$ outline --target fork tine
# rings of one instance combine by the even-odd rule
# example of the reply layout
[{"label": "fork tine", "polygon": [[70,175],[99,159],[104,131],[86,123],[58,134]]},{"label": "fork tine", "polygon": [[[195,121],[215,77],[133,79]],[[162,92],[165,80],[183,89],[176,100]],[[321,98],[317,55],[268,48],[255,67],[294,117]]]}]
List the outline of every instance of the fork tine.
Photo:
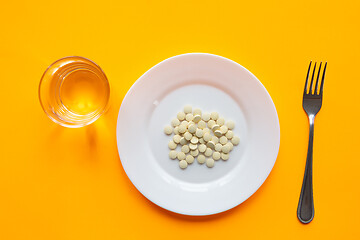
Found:
[{"label": "fork tine", "polygon": [[318,92],[318,83],[321,69],[322,63],[321,61],[319,68],[316,81],[314,93],[316,96]]},{"label": "fork tine", "polygon": [[320,89],[320,93],[318,94],[322,95],[323,91],[323,88],[325,75],[327,64],[327,62],[325,62],[324,71],[323,72],[321,85]]},{"label": "fork tine", "polygon": [[316,63],[317,65],[316,61],[314,67],[313,71],[310,85],[309,94],[312,94],[312,88],[314,77],[315,72],[316,68]]},{"label": "fork tine", "polygon": [[304,90],[304,94],[308,93],[307,92],[308,79],[311,67],[312,62],[311,60],[309,65],[307,74],[306,79]]}]

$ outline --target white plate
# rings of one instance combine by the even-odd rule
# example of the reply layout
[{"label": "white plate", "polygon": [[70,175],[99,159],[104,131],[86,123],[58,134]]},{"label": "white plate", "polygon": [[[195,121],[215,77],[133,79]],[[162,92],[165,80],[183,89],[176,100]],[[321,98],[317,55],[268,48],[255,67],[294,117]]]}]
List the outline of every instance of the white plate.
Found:
[{"label": "white plate", "polygon": [[[280,142],[280,133],[279,122],[276,109],[270,96],[264,87],[256,77],[242,66],[228,59],[215,55],[199,53],[192,53],[172,57],[156,65],[139,78],[127,93],[121,105],[118,117],[117,128],[117,141],[120,158],[127,175],[138,190],[151,201],[161,207],[174,212],[187,215],[209,215],[225,211],[239,205],[253,194],[262,184],[269,174],[276,160]],[[164,135],[163,129],[187,103],[206,111],[217,111],[226,119],[233,119],[236,124],[234,131],[241,139],[241,143],[231,152],[229,161],[216,160],[214,168],[208,168],[195,162],[183,171],[178,165],[178,160],[170,160],[168,156],[169,150],[167,145],[171,137]]]}]

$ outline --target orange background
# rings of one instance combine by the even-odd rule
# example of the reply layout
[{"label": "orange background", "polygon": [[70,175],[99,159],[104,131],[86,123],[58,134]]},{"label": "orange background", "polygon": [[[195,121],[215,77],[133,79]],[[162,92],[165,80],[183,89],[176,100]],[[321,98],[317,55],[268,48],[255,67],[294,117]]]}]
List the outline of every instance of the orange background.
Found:
[{"label": "orange background", "polygon": [[[359,1],[180,1],[103,1],[5,1],[0,10],[0,65],[1,149],[0,166],[0,239],[245,239],[253,238],[260,239],[356,239],[360,239],[359,146],[359,108],[358,104],[360,44],[359,19],[360,6]],[[155,64],[169,57],[188,52],[207,52],[227,57],[243,65],[256,75],[268,90],[278,110],[281,129],[281,144],[278,159],[268,179],[252,197],[239,206],[225,213],[206,217],[189,217],[177,215],[161,209],[144,198],[129,181],[121,165],[117,151],[115,132],[117,114],[122,100],[128,89],[144,72]],[[107,75],[111,85],[111,106],[108,112],[93,125],[78,129],[68,129],[56,125],[43,113],[38,100],[38,83],[46,67],[56,60],[67,55],[78,55],[90,58],[101,66]],[[303,225],[296,219],[296,210],[304,171],[308,137],[308,122],[301,105],[305,74],[310,60],[328,60],[323,106],[315,122],[314,165],[314,181],[315,219],[308,225]]]}]

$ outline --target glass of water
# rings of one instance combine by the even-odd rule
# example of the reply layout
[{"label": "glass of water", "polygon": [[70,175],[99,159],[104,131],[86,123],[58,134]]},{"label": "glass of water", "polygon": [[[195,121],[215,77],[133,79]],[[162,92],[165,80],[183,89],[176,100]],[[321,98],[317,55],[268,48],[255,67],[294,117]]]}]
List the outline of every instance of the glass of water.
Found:
[{"label": "glass of water", "polygon": [[108,105],[110,93],[109,83],[105,74],[97,64],[90,60],[82,57],[74,56],[70,56],[58,60],[49,66],[42,76],[39,87],[39,98],[43,109],[50,119],[59,124],[66,127],[75,128],[85,126],[94,122],[106,111]]}]

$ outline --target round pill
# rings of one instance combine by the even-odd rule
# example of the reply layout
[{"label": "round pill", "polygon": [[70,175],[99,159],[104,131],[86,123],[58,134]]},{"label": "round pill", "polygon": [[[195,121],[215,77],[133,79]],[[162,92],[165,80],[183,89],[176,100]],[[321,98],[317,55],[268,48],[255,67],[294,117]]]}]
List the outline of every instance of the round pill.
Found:
[{"label": "round pill", "polygon": [[219,129],[220,129],[220,126],[216,124],[214,124],[211,129],[213,132],[214,132]]},{"label": "round pill", "polygon": [[228,127],[224,125],[220,127],[220,130],[222,134],[226,134],[228,130]]},{"label": "round pill", "polygon": [[182,121],[183,120],[185,119],[186,114],[183,112],[179,112],[177,115],[178,120]]},{"label": "round pill", "polygon": [[209,128],[211,128],[217,123],[213,120],[209,120],[207,124]]},{"label": "round pill", "polygon": [[176,118],[172,120],[171,123],[172,126],[175,127],[180,125],[180,121]]},{"label": "round pill", "polygon": [[194,157],[191,155],[187,155],[185,160],[187,160],[185,161],[189,164],[192,164],[194,161]]},{"label": "round pill", "polygon": [[221,156],[220,152],[214,152],[212,156],[213,159],[215,160],[219,160]]},{"label": "round pill", "polygon": [[189,114],[186,114],[186,120],[190,122],[191,121],[193,120],[193,115],[191,113],[187,113]]},{"label": "round pill", "polygon": [[179,130],[178,132],[179,127],[178,126],[174,128],[174,134],[179,134]]},{"label": "round pill", "polygon": [[203,138],[199,138],[199,143],[201,144],[205,144],[205,142]]},{"label": "round pill", "polygon": [[198,128],[203,129],[207,127],[205,126],[207,126],[205,121],[201,120],[198,122]]},{"label": "round pill", "polygon": [[213,144],[217,144],[219,142],[219,138],[215,136],[212,136],[211,141],[215,143]]},{"label": "round pill", "polygon": [[201,137],[203,137],[203,130],[198,128],[196,131],[195,135],[200,138]]},{"label": "round pill", "polygon": [[202,119],[206,122],[208,122],[210,119],[210,114],[208,113],[203,113],[202,115]]},{"label": "round pill", "polygon": [[228,145],[224,145],[222,148],[222,152],[225,153],[229,153],[230,151],[230,146]]},{"label": "round pill", "polygon": [[190,149],[188,145],[184,145],[181,147],[181,151],[186,154],[187,153],[189,153]]},{"label": "round pill", "polygon": [[220,152],[222,148],[222,144],[218,143],[216,144],[215,145],[215,151],[216,151]]},{"label": "round pill", "polygon": [[210,129],[206,127],[206,128],[203,129],[204,135],[206,133],[210,133]]},{"label": "round pill", "polygon": [[[191,121],[191,123],[190,121],[187,127],[188,131],[190,127],[195,127],[195,132],[197,128],[196,123],[195,123]],[[193,133],[192,132],[192,134],[193,134]]]},{"label": "round pill", "polygon": [[212,112],[210,116],[212,120],[216,120],[215,121],[219,118],[219,114],[216,112]]},{"label": "round pill", "polygon": [[234,134],[233,131],[229,130],[228,131],[225,135],[227,139],[228,137],[229,140],[233,138]]},{"label": "round pill", "polygon": [[183,136],[180,140],[180,144],[183,145],[187,144],[187,141]]},{"label": "round pill", "polygon": [[172,134],[173,130],[173,128],[171,126],[167,125],[166,127],[165,125],[164,132],[164,133],[168,135]]},{"label": "round pill", "polygon": [[176,149],[177,145],[172,139],[168,144],[168,147],[173,150]]},{"label": "round pill", "polygon": [[179,166],[182,170],[183,169],[187,168],[188,164],[187,161],[183,160],[182,160],[180,161],[179,162]]},{"label": "round pill", "polygon": [[170,159],[174,159],[172,160],[176,159],[177,155],[177,152],[175,150],[171,150],[169,153],[169,155]]},{"label": "round pill", "polygon": [[221,137],[222,135],[222,134],[221,130],[216,130],[214,133],[215,136],[217,137]]},{"label": "round pill", "polygon": [[208,147],[212,149],[216,148],[215,147],[215,143],[211,141],[210,140],[207,144]]},{"label": "round pill", "polygon": [[212,155],[213,152],[211,148],[207,148],[204,154],[204,155],[208,157]]},{"label": "round pill", "polygon": [[189,147],[191,150],[196,150],[197,148],[197,144],[191,144],[190,142]]},{"label": "round pill", "polygon": [[203,136],[204,141],[208,142],[209,141],[211,140],[212,136],[210,133],[205,133]]},{"label": "round pill", "polygon": [[204,155],[200,154],[197,158],[198,163],[201,164],[205,163],[206,159]]},{"label": "round pill", "polygon": [[[188,123],[187,127],[188,125],[188,127],[193,124],[196,124],[192,121],[187,121]],[[186,120],[185,119],[185,121],[186,121]]]},{"label": "round pill", "polygon": [[182,134],[183,132],[184,134],[186,130],[186,126],[184,125],[180,125],[178,130],[180,134],[181,133]]},{"label": "round pill", "polygon": [[198,138],[195,136],[193,136],[190,141],[192,144],[197,144],[198,142]]},{"label": "round pill", "polygon": [[205,144],[200,144],[198,148],[201,153],[205,152],[206,148],[207,148]]},{"label": "round pill", "polygon": [[228,141],[228,140],[225,136],[221,136],[219,140],[222,145],[225,145]]},{"label": "round pill", "polygon": [[192,107],[190,105],[186,105],[184,108],[184,113],[187,114],[192,112]]},{"label": "round pill", "polygon": [[192,124],[188,126],[188,131],[193,134],[195,133],[197,128],[195,124]]},{"label": "round pill", "polygon": [[179,144],[181,139],[181,136],[179,135],[174,135],[173,140],[176,144]]},{"label": "round pill", "polygon": [[195,150],[190,151],[190,154],[194,157],[198,156],[199,152],[199,150],[197,149]]},{"label": "round pill", "polygon": [[226,145],[228,145],[230,147],[230,151],[234,150],[233,149],[233,145],[234,146],[231,142],[227,142]]},{"label": "round pill", "polygon": [[227,128],[231,130],[234,129],[235,125],[234,121],[230,120],[231,121],[226,122],[226,126],[229,127]]},{"label": "round pill", "polygon": [[216,122],[219,126],[223,126],[225,123],[225,119],[221,117],[219,117]]},{"label": "round pill", "polygon": [[223,153],[221,153],[221,159],[225,161],[229,159],[229,154]]},{"label": "round pill", "polygon": [[201,113],[202,113],[200,109],[196,108],[198,109],[194,109],[193,111],[193,115],[201,115]]},{"label": "round pill", "polygon": [[185,153],[183,152],[178,152],[177,155],[178,160],[184,160],[185,158]]},{"label": "round pill", "polygon": [[214,165],[214,159],[210,158],[206,159],[206,166],[210,168],[212,168]]},{"label": "round pill", "polygon": [[237,145],[240,143],[240,138],[238,136],[234,136],[231,140],[232,144],[236,146]]},{"label": "round pill", "polygon": [[180,124],[180,125],[184,125],[186,128],[188,126],[189,122],[185,120],[183,120]]},{"label": "round pill", "polygon": [[191,137],[192,139],[192,134],[189,132],[185,132],[184,134],[184,138],[189,141],[190,141]]},{"label": "round pill", "polygon": [[193,119],[194,122],[197,123],[201,120],[201,116],[199,115],[195,115]]}]

